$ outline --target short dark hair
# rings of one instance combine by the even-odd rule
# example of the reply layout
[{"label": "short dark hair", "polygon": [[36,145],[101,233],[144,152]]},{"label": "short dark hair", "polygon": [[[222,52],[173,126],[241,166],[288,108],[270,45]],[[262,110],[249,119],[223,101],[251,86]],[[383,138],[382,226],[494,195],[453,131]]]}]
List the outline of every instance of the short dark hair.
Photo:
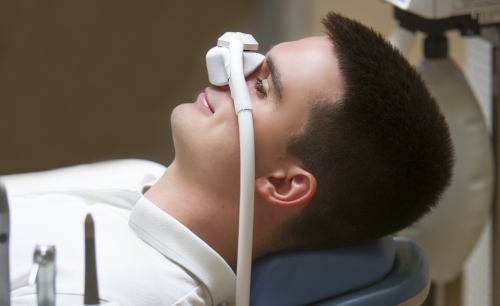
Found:
[{"label": "short dark hair", "polygon": [[283,224],[279,241],[283,249],[323,249],[357,244],[399,231],[419,219],[435,205],[451,180],[454,155],[448,126],[435,100],[431,95],[421,77],[402,55],[379,34],[358,22],[336,13],[330,13],[322,20],[333,47],[333,52],[338,61],[344,88],[344,95],[338,101],[328,97],[313,97],[308,106],[307,122],[302,129],[289,137],[286,144],[289,153],[299,159],[317,180],[317,191],[302,212]]}]

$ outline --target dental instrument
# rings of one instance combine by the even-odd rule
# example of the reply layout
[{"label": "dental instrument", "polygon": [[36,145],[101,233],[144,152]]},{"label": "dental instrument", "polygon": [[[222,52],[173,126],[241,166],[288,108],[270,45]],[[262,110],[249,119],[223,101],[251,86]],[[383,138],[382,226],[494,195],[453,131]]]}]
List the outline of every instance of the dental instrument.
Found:
[{"label": "dental instrument", "polygon": [[32,286],[36,281],[37,291],[37,298],[38,306],[55,306],[55,256],[56,250],[54,245],[37,245],[34,252],[33,259],[33,264],[28,283]]},{"label": "dental instrument", "polygon": [[249,305],[253,231],[254,203],[255,157],[252,106],[245,78],[259,66],[265,58],[262,54],[244,52],[244,50],[258,50],[258,44],[251,34],[228,32],[219,38],[217,47],[212,48],[207,54],[206,58],[209,77],[210,82],[216,86],[229,85],[235,106],[235,110],[238,117],[240,146],[240,176],[241,180],[240,191],[240,208],[239,223],[237,269],[236,298],[236,305],[240,306]]},{"label": "dental instrument", "polygon": [[86,305],[100,305],[97,278],[97,273],[95,251],[95,239],[94,224],[92,216],[88,213],[85,220],[85,280],[84,303]]},{"label": "dental instrument", "polygon": [[9,208],[7,196],[6,191],[4,186],[0,182],[0,306],[10,306],[10,300],[9,257],[9,227],[10,223],[9,216]]}]

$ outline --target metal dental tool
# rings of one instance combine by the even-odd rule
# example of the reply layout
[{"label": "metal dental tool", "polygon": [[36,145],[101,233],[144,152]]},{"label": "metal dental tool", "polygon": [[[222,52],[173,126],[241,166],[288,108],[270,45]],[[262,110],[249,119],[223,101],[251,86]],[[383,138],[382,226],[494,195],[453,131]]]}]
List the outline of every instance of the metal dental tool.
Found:
[{"label": "metal dental tool", "polygon": [[29,284],[32,285],[36,282],[37,288],[37,298],[38,306],[55,306],[55,251],[56,253],[55,246],[49,245],[37,245],[34,252],[32,269],[29,278]]},{"label": "metal dental tool", "polygon": [[0,306],[10,306],[10,287],[9,264],[9,223],[9,208],[7,196],[4,186],[0,182]]},{"label": "metal dental tool", "polygon": [[88,213],[85,220],[85,281],[84,304],[87,305],[99,305],[100,303],[98,290],[97,275],[96,261],[95,250],[95,239],[94,224],[92,216]]},{"label": "metal dental tool", "polygon": [[218,86],[229,84],[231,95],[234,101],[236,113],[238,117],[240,146],[240,176],[241,180],[240,191],[240,206],[239,225],[237,271],[236,294],[236,305],[241,306],[249,305],[253,230],[254,208],[255,155],[252,106],[245,77],[258,68],[264,59],[263,55],[250,52],[244,52],[244,50],[258,50],[258,44],[251,34],[228,32],[219,38],[217,47],[210,49],[206,57],[209,79],[212,84]]}]

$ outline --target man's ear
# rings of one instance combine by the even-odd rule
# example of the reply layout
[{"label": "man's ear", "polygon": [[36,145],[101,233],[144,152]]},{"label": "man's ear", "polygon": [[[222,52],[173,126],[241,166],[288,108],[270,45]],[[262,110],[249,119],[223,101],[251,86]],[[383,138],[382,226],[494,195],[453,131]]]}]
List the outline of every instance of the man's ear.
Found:
[{"label": "man's ear", "polygon": [[294,166],[290,169],[276,171],[268,176],[264,176],[257,179],[256,180],[255,188],[257,193],[268,202],[277,205],[297,205],[302,204],[310,200],[316,191],[316,180],[314,176],[304,169],[298,166]]}]

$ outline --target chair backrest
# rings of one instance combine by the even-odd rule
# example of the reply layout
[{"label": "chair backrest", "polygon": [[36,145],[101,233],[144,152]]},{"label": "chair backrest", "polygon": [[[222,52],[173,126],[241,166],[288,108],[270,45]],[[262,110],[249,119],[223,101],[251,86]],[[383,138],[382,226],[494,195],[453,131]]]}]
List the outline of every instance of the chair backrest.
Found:
[{"label": "chair backrest", "polygon": [[321,251],[294,252],[270,255],[255,262],[252,270],[251,299],[250,304],[254,306],[263,306],[267,305],[280,306],[304,305],[369,286],[379,281],[389,273],[393,266],[396,253],[395,243],[392,237],[388,236],[362,245]]},{"label": "chair backrest", "polygon": [[363,306],[367,305],[374,306],[410,306],[421,305],[425,300],[428,294],[430,286],[430,279],[429,266],[425,255],[421,247],[414,241],[408,238],[400,237],[394,237],[396,249],[396,256],[393,267],[387,276],[378,282],[370,286],[338,296],[327,299],[317,303],[311,304],[317,306]]}]

